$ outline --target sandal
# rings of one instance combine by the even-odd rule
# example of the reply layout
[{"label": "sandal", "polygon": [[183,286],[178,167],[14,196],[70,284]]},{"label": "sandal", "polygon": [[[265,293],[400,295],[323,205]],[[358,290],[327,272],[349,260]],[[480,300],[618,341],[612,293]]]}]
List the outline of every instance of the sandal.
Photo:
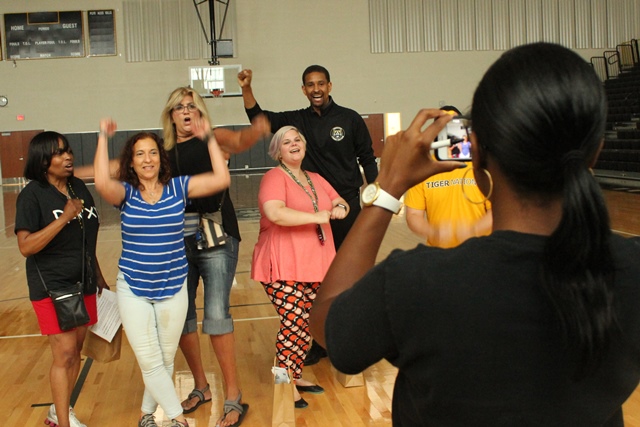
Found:
[{"label": "sandal", "polygon": [[249,405],[245,403],[240,403],[242,397],[242,393],[240,392],[235,400],[225,400],[224,405],[224,415],[217,423],[216,427],[219,427],[220,422],[224,421],[226,417],[231,411],[235,411],[239,413],[238,421],[229,427],[239,427],[241,424],[249,408]]},{"label": "sandal", "polygon": [[207,386],[201,390],[194,388],[185,401],[182,402],[182,404],[189,401],[194,398],[198,398],[198,402],[192,408],[185,409],[183,405],[183,414],[188,414],[193,412],[199,407],[203,404],[210,402],[212,398],[205,399],[204,393],[206,393],[209,389],[209,383]]}]

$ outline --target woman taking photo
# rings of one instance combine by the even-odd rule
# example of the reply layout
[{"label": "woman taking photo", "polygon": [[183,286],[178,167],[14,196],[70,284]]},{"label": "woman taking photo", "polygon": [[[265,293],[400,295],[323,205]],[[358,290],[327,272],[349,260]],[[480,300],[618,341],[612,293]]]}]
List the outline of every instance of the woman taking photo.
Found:
[{"label": "woman taking photo", "polygon": [[[234,207],[228,189],[208,197],[193,199],[185,211],[185,246],[189,269],[187,283],[189,302],[186,320],[180,341],[180,346],[194,378],[194,389],[182,403],[184,413],[191,413],[203,404],[211,401],[213,396],[207,379],[200,351],[200,343],[197,331],[196,300],[199,281],[203,279],[204,301],[202,328],[203,334],[208,334],[224,379],[225,401],[222,415],[218,422],[218,427],[239,426],[247,412],[249,405],[243,402],[237,374],[233,318],[230,313],[230,294],[237,266],[240,235]],[[187,87],[179,87],[171,93],[163,110],[161,119],[163,124],[164,146],[169,156],[172,177],[213,171],[213,166],[208,156],[206,143],[196,136],[194,124],[196,120],[203,120],[205,126],[209,127],[209,116],[205,103],[197,92]],[[269,123],[263,115],[254,120],[253,125],[240,131],[234,131],[222,128],[213,129],[213,133],[223,152],[226,161],[230,154],[246,150],[269,132]],[[209,248],[197,247],[196,234],[200,215],[219,213],[226,238],[225,244]]]},{"label": "woman taking photo", "polygon": [[[539,43],[517,47],[503,54],[483,77],[473,97],[471,146],[473,171],[480,190],[493,206],[493,232],[488,236],[471,238],[457,247],[445,250],[421,246],[409,251],[398,251],[374,267],[376,254],[392,215],[374,192],[363,191],[364,207],[329,271],[310,315],[313,336],[326,344],[331,362],[342,372],[357,373],[384,357],[399,369],[393,397],[393,425],[502,426],[623,426],[622,405],[640,381],[640,271],[637,242],[612,234],[604,198],[589,168],[594,165],[602,145],[607,112],[603,86],[591,66],[578,55],[559,45]],[[407,130],[387,139],[377,183],[389,198],[399,198],[410,187],[432,175],[457,167],[453,162],[434,162],[429,154],[431,141],[451,118],[437,110],[421,110]],[[436,120],[425,128],[428,119]]]},{"label": "woman taking photo", "polygon": [[269,156],[281,164],[266,173],[261,182],[258,197],[258,201],[261,217],[258,241],[254,249],[252,265],[252,279],[260,281],[279,314],[281,323],[276,342],[276,355],[278,366],[291,370],[296,386],[294,393],[296,408],[305,408],[309,404],[300,396],[299,391],[315,394],[325,392],[322,387],[302,379],[302,370],[311,337],[309,333],[308,318],[313,301],[329,266],[335,255],[333,238],[329,223],[330,219],[344,219],[350,208],[327,181],[318,174],[303,170],[301,166],[306,152],[306,141],[294,126],[281,127],[274,135],[269,146]]},{"label": "woman taking photo", "polygon": [[[36,135],[30,143],[24,176],[31,182],[18,194],[15,229],[20,253],[26,257],[27,280],[30,299],[34,308],[42,334],[48,337],[53,356],[53,362],[49,373],[53,399],[45,423],[62,427],[83,427],[70,406],[70,398],[80,369],[81,351],[88,327],[97,321],[96,289],[108,288],[100,271],[95,254],[99,220],[92,196],[83,181],[74,177],[74,157],[66,137],[56,132],[47,131]],[[68,331],[61,330],[52,300],[45,288],[55,291],[79,282],[83,283],[84,302],[90,319],[87,324]]]},{"label": "woman taking photo", "polygon": [[153,414],[159,404],[170,420],[172,427],[187,426],[182,407],[176,394],[172,378],[175,355],[187,312],[187,290],[185,285],[188,269],[184,246],[184,211],[188,198],[209,196],[226,188],[230,180],[219,146],[202,120],[196,120],[193,125],[201,139],[208,140],[208,152],[215,171],[192,176],[171,178],[168,159],[159,137],[152,133],[138,133],[127,141],[121,155],[118,180],[110,178],[107,139],[115,133],[116,125],[109,119],[101,120],[98,144],[94,164],[96,189],[106,201],[120,209],[123,247],[117,280],[117,293],[119,309],[124,329],[141,369],[145,385],[139,427],[157,427]]}]

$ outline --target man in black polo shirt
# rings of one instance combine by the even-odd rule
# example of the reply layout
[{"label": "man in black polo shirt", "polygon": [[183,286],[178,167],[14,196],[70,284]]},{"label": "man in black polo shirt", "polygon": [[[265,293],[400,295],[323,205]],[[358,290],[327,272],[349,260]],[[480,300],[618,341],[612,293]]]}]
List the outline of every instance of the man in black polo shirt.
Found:
[{"label": "man in black polo shirt", "polygon": [[[306,154],[302,165],[305,170],[316,172],[323,176],[347,202],[350,208],[349,214],[344,220],[330,221],[336,249],[338,249],[355,220],[360,210],[359,190],[363,183],[360,167],[361,165],[368,184],[375,181],[378,171],[373,151],[371,138],[365,123],[361,116],[353,110],[337,105],[330,95],[332,87],[328,70],[320,65],[311,65],[304,70],[302,77],[302,92],[309,100],[310,106],[304,109],[281,112],[263,111],[254,97],[251,85],[252,70],[244,70],[239,73],[238,80],[241,87],[246,112],[250,120],[259,114],[266,114],[270,121],[272,133],[287,125],[295,126],[305,137],[307,141]],[[322,357],[326,357],[326,350],[314,343],[305,360],[305,365],[315,364]]]}]

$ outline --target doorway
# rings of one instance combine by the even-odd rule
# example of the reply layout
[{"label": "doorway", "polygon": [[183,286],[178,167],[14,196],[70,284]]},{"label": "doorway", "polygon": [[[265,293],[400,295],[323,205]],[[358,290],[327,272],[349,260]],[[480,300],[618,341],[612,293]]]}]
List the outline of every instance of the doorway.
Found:
[{"label": "doorway", "polygon": [[384,146],[384,114],[380,113],[376,113],[374,114],[365,114],[361,115],[369,131],[372,140],[372,144],[375,158],[379,158],[382,154],[382,150]]},{"label": "doorway", "polygon": [[26,131],[0,132],[0,163],[2,180],[2,184],[9,184],[22,183],[23,179],[24,169],[27,157],[29,144],[32,138],[37,134],[42,132],[42,130],[30,130]]}]

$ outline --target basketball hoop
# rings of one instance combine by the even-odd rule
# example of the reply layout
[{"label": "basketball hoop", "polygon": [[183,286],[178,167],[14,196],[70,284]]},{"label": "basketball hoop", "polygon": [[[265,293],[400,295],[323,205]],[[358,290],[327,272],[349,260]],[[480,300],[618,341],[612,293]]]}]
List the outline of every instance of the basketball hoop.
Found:
[{"label": "basketball hoop", "polygon": [[212,89],[210,92],[214,98],[220,98],[224,92],[224,90],[219,88],[215,89]]}]

